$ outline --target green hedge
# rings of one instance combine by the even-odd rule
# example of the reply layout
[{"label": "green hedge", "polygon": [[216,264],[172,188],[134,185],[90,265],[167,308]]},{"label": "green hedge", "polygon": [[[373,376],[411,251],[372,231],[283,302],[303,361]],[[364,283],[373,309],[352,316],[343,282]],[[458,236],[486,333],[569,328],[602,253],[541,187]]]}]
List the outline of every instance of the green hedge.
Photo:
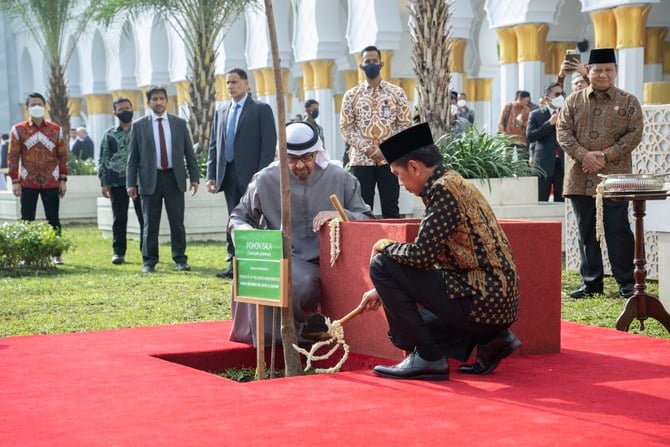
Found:
[{"label": "green hedge", "polygon": [[0,225],[0,269],[15,269],[21,267],[48,268],[53,266],[52,257],[65,252],[73,245],[70,240],[57,235],[53,228],[47,222],[41,221],[19,221]]}]

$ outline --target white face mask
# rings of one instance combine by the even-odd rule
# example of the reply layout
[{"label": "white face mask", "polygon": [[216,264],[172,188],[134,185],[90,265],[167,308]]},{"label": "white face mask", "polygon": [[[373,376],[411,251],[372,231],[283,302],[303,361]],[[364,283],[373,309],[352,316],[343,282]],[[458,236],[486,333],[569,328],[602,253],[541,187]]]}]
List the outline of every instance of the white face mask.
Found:
[{"label": "white face mask", "polygon": [[559,96],[552,99],[551,102],[552,107],[556,109],[560,109],[564,104],[565,98],[561,95],[559,95]]},{"label": "white face mask", "polygon": [[39,119],[44,117],[45,113],[45,109],[43,106],[36,105],[32,106],[28,109],[28,110],[31,117]]},{"label": "white face mask", "polygon": [[466,100],[462,99],[457,101],[457,106],[460,108],[465,108],[467,104]]}]

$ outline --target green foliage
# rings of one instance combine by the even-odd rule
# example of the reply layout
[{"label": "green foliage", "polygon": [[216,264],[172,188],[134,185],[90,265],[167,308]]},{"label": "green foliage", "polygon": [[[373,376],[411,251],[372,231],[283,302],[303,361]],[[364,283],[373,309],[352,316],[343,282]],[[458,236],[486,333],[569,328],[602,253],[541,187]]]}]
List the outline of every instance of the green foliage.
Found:
[{"label": "green foliage", "polygon": [[199,143],[194,144],[194,149],[196,157],[196,162],[198,166],[200,177],[202,179],[207,179],[207,169],[208,153],[207,148],[201,149]]},{"label": "green foliage", "polygon": [[456,137],[451,134],[446,135],[435,142],[441,153],[446,166],[458,172],[465,178],[471,179],[476,178],[484,179],[510,177],[519,177],[531,175],[527,160],[523,157],[514,158],[513,153],[512,141],[509,136],[500,134],[490,134],[473,126],[469,126],[466,132],[461,137]]},{"label": "green foliage", "polygon": [[53,266],[52,259],[54,255],[66,252],[71,247],[72,242],[66,238],[57,235],[52,227],[47,222],[39,221],[23,221],[0,224],[0,269],[13,269],[30,267],[35,268],[48,268]]},{"label": "green foliage", "polygon": [[97,168],[93,159],[83,160],[79,157],[70,153],[68,159],[68,169],[69,175],[75,176],[78,175],[97,175]]}]

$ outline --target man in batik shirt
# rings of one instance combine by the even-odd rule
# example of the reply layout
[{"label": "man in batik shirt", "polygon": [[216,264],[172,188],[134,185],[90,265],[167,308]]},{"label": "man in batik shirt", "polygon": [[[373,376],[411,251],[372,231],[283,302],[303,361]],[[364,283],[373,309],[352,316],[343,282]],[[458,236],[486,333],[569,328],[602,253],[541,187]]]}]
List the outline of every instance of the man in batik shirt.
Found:
[{"label": "man in batik shirt", "polygon": [[[632,172],[632,152],[640,143],[643,130],[643,121],[641,107],[635,96],[614,86],[618,69],[614,49],[593,49],[589,56],[588,73],[590,85],[568,97],[558,116],[557,129],[557,141],[566,154],[567,164],[564,186],[564,196],[570,199],[577,221],[581,262],[580,269],[583,286],[570,293],[573,298],[584,298],[594,294],[602,294],[604,271],[600,245],[596,239],[596,208],[595,203],[596,187],[602,180],[597,174],[623,174]],[[604,231],[612,273],[619,285],[619,294],[627,298],[634,294],[634,238],[628,219],[628,201],[604,199],[603,204]]]},{"label": "man in batik shirt", "polygon": [[[31,118],[15,125],[11,130],[8,152],[8,168],[12,183],[13,194],[21,199],[21,220],[35,221],[37,202],[41,196],[45,217],[59,236],[61,231],[59,216],[59,205],[66,192],[68,149],[60,126],[45,119],[46,101],[40,93],[30,93],[24,105]],[[60,254],[55,254],[54,264],[63,264]]]},{"label": "man in batik shirt", "polygon": [[360,181],[363,200],[373,209],[374,205],[375,186],[379,189],[381,213],[384,218],[400,218],[398,203],[399,195],[399,186],[397,180],[390,170],[379,148],[380,143],[411,125],[411,114],[407,98],[403,89],[383,80],[381,76],[382,61],[380,51],[373,45],[362,50],[360,69],[365,72],[366,80],[344,94],[340,117],[340,130],[345,143],[349,144],[349,166],[353,175]]},{"label": "man in batik shirt", "polygon": [[391,366],[377,366],[372,370],[379,376],[397,379],[447,380],[450,374],[446,357],[467,361],[474,345],[478,345],[477,362],[459,367],[461,373],[490,374],[503,359],[520,347],[520,342],[508,328],[517,318],[519,295],[519,276],[509,243],[490,206],[474,185],[443,165],[441,156],[433,141],[429,126],[425,123],[406,130],[384,142],[380,147],[393,172],[408,191],[422,198],[426,208],[416,239],[412,242],[397,242],[384,238],[375,243],[370,268],[370,276],[374,287],[363,295],[362,305],[368,310],[376,310],[383,304],[389,326],[389,336],[394,346],[411,352],[401,363]]}]

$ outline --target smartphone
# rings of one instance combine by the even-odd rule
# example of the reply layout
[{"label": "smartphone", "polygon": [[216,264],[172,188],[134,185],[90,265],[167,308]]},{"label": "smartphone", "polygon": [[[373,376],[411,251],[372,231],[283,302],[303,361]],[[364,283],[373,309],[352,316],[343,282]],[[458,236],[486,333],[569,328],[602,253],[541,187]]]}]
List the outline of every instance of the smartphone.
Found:
[{"label": "smartphone", "polygon": [[565,60],[573,60],[579,62],[581,61],[581,54],[577,52],[574,50],[566,50]]}]

